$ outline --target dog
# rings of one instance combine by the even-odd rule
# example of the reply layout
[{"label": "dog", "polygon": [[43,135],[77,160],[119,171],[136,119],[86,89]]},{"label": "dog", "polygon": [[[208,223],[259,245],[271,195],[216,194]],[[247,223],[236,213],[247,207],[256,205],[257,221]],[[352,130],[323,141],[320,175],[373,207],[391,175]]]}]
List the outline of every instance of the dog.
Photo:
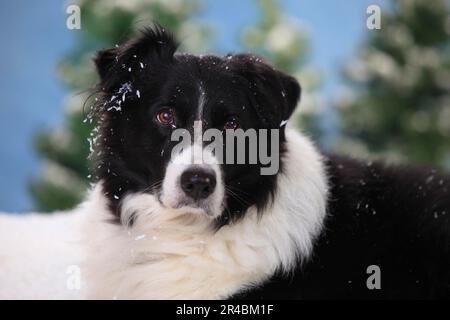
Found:
[{"label": "dog", "polygon": [[[438,169],[388,165],[381,162],[368,162],[321,152],[308,137],[292,128],[288,122],[300,99],[301,89],[296,79],[272,67],[257,56],[250,54],[196,56],[176,53],[178,44],[170,32],[157,26],[120,46],[99,51],[94,60],[100,79],[95,106],[88,117],[99,121],[92,138],[95,183],[84,202],[70,212],[48,215],[3,215],[0,219],[0,298],[133,299],[383,299],[450,298],[450,176]],[[224,163],[217,160],[217,154],[237,151],[240,146],[225,147],[230,140],[228,132],[246,132],[252,129],[277,133],[270,136],[257,135],[258,152],[265,143],[272,163],[278,163],[274,174],[262,174],[268,163],[262,160]],[[224,138],[213,152],[202,138],[209,129],[216,129],[215,141]],[[189,143],[177,152],[179,140],[174,139],[174,132],[191,135]],[[243,143],[243,150],[250,154],[252,143]]]}]

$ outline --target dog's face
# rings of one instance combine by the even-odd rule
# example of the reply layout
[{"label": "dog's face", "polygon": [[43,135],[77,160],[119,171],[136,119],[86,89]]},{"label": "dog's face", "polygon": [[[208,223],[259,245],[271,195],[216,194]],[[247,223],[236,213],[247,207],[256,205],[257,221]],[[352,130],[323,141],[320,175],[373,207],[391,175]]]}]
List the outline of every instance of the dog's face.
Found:
[{"label": "dog's face", "polygon": [[[211,152],[201,134],[212,128],[219,130],[223,138],[222,151],[225,155],[231,151],[225,147],[227,139],[226,131],[241,129],[278,129],[280,134],[276,137],[279,151],[274,149],[270,135],[264,138],[257,136],[258,141],[264,139],[279,161],[284,150],[284,125],[296,106],[300,93],[300,88],[296,80],[272,68],[255,56],[243,54],[222,57],[175,54],[177,46],[172,36],[163,29],[148,30],[140,37],[118,47],[100,51],[95,60],[100,78],[101,95],[95,110],[99,118],[99,129],[95,142],[97,156],[96,175],[102,182],[114,213],[120,216],[120,201],[129,193],[146,192],[154,195],[163,206],[182,209],[211,218],[221,224],[241,217],[248,207],[255,205],[259,208],[267,205],[276,187],[276,174],[261,175],[262,163],[259,158],[256,162],[232,163],[217,161],[217,150]],[[175,153],[178,142],[174,137],[176,129],[184,129],[184,133],[192,134],[189,146]],[[247,142],[243,147],[247,152],[251,146]]]}]

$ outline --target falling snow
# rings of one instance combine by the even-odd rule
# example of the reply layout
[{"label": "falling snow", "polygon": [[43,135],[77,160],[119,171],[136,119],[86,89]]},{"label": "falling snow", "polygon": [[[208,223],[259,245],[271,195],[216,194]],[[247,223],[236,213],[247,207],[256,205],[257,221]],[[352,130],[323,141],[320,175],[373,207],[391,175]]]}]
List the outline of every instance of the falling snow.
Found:
[{"label": "falling snow", "polygon": [[108,111],[114,110],[115,111],[120,111],[122,110],[120,106],[113,105],[113,106],[108,107],[107,110]]},{"label": "falling snow", "polygon": [[92,154],[94,152],[93,143],[93,139],[89,138],[87,140],[89,144],[89,149]]},{"label": "falling snow", "polygon": [[432,182],[434,178],[434,176],[432,175],[430,176],[426,179],[426,183],[428,184]]},{"label": "falling snow", "polygon": [[147,236],[144,234],[143,234],[141,235],[140,235],[134,238],[136,239],[133,240],[138,241],[143,239]]},{"label": "falling snow", "polygon": [[288,122],[288,120],[284,120],[280,123],[280,127],[281,127],[285,126]]}]

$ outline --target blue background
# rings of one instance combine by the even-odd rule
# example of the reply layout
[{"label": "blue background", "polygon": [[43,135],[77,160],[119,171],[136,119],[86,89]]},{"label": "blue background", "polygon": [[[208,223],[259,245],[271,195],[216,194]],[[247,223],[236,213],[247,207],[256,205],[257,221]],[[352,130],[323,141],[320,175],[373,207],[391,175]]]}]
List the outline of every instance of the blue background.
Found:
[{"label": "blue background", "polygon": [[[33,146],[33,138],[40,129],[53,127],[63,120],[62,101],[69,91],[62,86],[56,75],[57,62],[75,46],[77,30],[67,30],[65,9],[68,3],[49,0],[31,1],[17,0],[0,2],[0,37],[2,44],[0,52],[0,133],[2,144],[0,148],[0,211],[27,211],[34,207],[27,189],[27,183],[32,176],[38,176],[40,163]],[[286,0],[281,2],[286,12],[300,19],[309,33],[310,42],[309,63],[321,70],[324,80],[321,92],[328,101],[335,94],[340,85],[339,71],[344,62],[354,55],[366,29],[366,8],[371,4],[385,5],[385,1],[361,0],[348,1],[330,0]],[[239,50],[238,33],[243,27],[252,23],[256,17],[256,11],[252,1],[232,0],[204,1],[204,8],[198,19],[215,25],[216,37],[214,44],[219,52],[227,52]]]}]

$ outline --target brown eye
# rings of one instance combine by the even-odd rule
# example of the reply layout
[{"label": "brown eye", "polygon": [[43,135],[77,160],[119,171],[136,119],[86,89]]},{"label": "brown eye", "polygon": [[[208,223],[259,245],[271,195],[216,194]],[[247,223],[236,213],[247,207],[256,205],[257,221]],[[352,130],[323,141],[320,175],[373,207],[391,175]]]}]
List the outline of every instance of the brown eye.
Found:
[{"label": "brown eye", "polygon": [[157,122],[163,125],[171,126],[174,125],[175,119],[175,115],[173,109],[169,108],[165,108],[161,110],[156,114],[156,118]]},{"label": "brown eye", "polygon": [[236,118],[235,117],[231,117],[225,122],[224,127],[225,130],[234,130],[238,128],[239,128],[239,124]]}]

